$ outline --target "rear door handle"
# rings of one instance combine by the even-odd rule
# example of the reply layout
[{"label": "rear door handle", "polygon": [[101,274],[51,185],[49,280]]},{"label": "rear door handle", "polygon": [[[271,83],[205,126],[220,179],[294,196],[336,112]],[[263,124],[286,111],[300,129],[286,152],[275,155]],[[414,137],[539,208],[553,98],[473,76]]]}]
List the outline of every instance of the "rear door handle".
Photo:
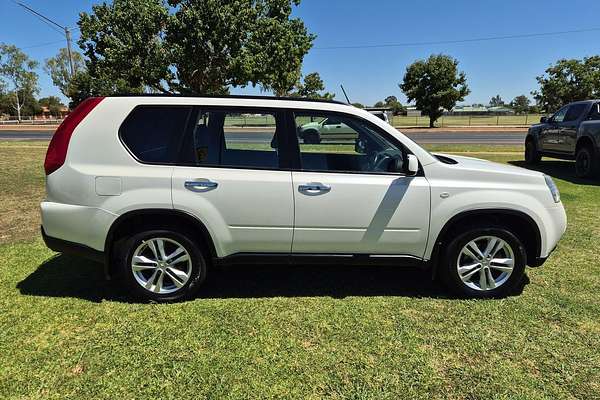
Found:
[{"label": "rear door handle", "polygon": [[309,183],[305,184],[299,185],[299,190],[300,192],[317,193],[325,193],[330,191],[331,187],[327,185],[320,183]]},{"label": "rear door handle", "polygon": [[202,181],[186,181],[184,184],[185,188],[191,191],[196,192],[205,192],[217,188],[218,184],[219,183],[215,182],[209,180],[206,180]]}]

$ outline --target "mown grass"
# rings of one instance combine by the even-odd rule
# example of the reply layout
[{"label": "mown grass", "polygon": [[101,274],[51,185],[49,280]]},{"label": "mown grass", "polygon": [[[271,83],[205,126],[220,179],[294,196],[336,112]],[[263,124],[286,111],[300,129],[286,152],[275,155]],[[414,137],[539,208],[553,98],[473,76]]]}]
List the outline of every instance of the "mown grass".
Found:
[{"label": "mown grass", "polygon": [[[537,398],[600,398],[600,223],[598,216],[600,189],[596,182],[576,180],[570,162],[544,161],[540,169],[556,177],[569,217],[569,227],[557,250],[542,268],[528,270],[528,281],[521,293],[502,300],[478,301],[453,299],[423,272],[398,268],[250,266],[214,269],[199,299],[170,305],[128,303],[126,294],[102,279],[101,265],[51,252],[37,237],[37,203],[43,194],[43,145],[0,144],[2,229],[10,232],[0,250],[0,398],[139,398],[279,398],[432,399]],[[499,161],[518,163],[522,158],[519,148],[494,155],[488,149],[469,146],[448,148]]]}]

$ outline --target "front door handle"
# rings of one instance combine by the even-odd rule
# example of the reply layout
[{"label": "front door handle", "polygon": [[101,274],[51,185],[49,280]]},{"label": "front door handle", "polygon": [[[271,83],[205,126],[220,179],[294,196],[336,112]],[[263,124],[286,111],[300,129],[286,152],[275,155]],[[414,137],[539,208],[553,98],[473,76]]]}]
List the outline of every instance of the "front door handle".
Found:
[{"label": "front door handle", "polygon": [[309,183],[305,184],[299,185],[299,192],[316,193],[325,193],[330,191],[331,187],[327,185],[320,183]]},{"label": "front door handle", "polygon": [[184,184],[185,188],[191,191],[196,192],[204,192],[217,188],[218,184],[219,183],[215,182],[209,180],[206,180],[202,181],[186,181]]}]

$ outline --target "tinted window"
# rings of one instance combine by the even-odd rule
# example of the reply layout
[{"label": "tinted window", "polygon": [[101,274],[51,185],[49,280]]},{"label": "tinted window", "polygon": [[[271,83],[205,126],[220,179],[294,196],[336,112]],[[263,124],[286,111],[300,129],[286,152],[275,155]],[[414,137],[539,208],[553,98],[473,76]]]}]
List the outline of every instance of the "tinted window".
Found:
[{"label": "tinted window", "polygon": [[571,106],[570,106],[567,112],[563,121],[564,122],[574,121],[579,119],[582,114],[584,113],[587,108],[587,104],[576,104]]},{"label": "tinted window", "polygon": [[597,103],[592,106],[592,107],[589,114],[589,119],[594,120],[600,120],[600,103]]},{"label": "tinted window", "polygon": [[182,138],[191,109],[191,107],[169,106],[140,106],[135,108],[120,127],[120,137],[129,150],[141,161],[155,163],[173,163],[177,160]]},{"label": "tinted window", "polygon": [[200,110],[193,137],[193,155],[196,165],[277,169],[279,167],[278,136],[283,135],[283,118],[279,113],[265,112],[255,112],[223,110]]},{"label": "tinted window", "polygon": [[[295,117],[296,127],[300,150],[302,170],[315,171],[368,172],[399,172],[402,166],[404,158],[404,151],[388,140],[377,128],[366,121],[357,118],[344,116],[332,116],[325,113],[308,113],[296,112]],[[333,120],[337,124],[330,124]]]},{"label": "tinted window", "polygon": [[568,109],[568,106],[566,106],[562,108],[552,116],[551,120],[554,122],[563,122],[566,113]]}]

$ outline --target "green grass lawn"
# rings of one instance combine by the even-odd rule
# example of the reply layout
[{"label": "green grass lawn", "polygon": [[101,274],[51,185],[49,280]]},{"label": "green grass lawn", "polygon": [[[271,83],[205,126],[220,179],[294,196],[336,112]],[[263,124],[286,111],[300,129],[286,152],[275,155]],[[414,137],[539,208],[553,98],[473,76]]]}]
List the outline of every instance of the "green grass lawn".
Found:
[{"label": "green grass lawn", "polygon": [[[448,298],[445,290],[421,271],[384,267],[332,267],[244,266],[212,270],[205,289],[197,300],[170,305],[128,303],[126,294],[103,280],[101,266],[84,260],[54,254],[38,239],[38,203],[43,196],[43,143],[0,143],[0,231],[0,399],[126,398],[130,399],[221,398],[482,399],[549,399],[600,398],[600,196],[600,185],[574,178],[570,162],[545,160],[539,169],[556,177],[569,218],[569,227],[557,250],[542,268],[528,270],[528,280],[521,293],[502,300],[477,301]],[[515,162],[522,159],[521,148],[502,147],[495,155],[489,146],[450,147],[436,146],[437,151],[467,152],[499,162]]]}]

